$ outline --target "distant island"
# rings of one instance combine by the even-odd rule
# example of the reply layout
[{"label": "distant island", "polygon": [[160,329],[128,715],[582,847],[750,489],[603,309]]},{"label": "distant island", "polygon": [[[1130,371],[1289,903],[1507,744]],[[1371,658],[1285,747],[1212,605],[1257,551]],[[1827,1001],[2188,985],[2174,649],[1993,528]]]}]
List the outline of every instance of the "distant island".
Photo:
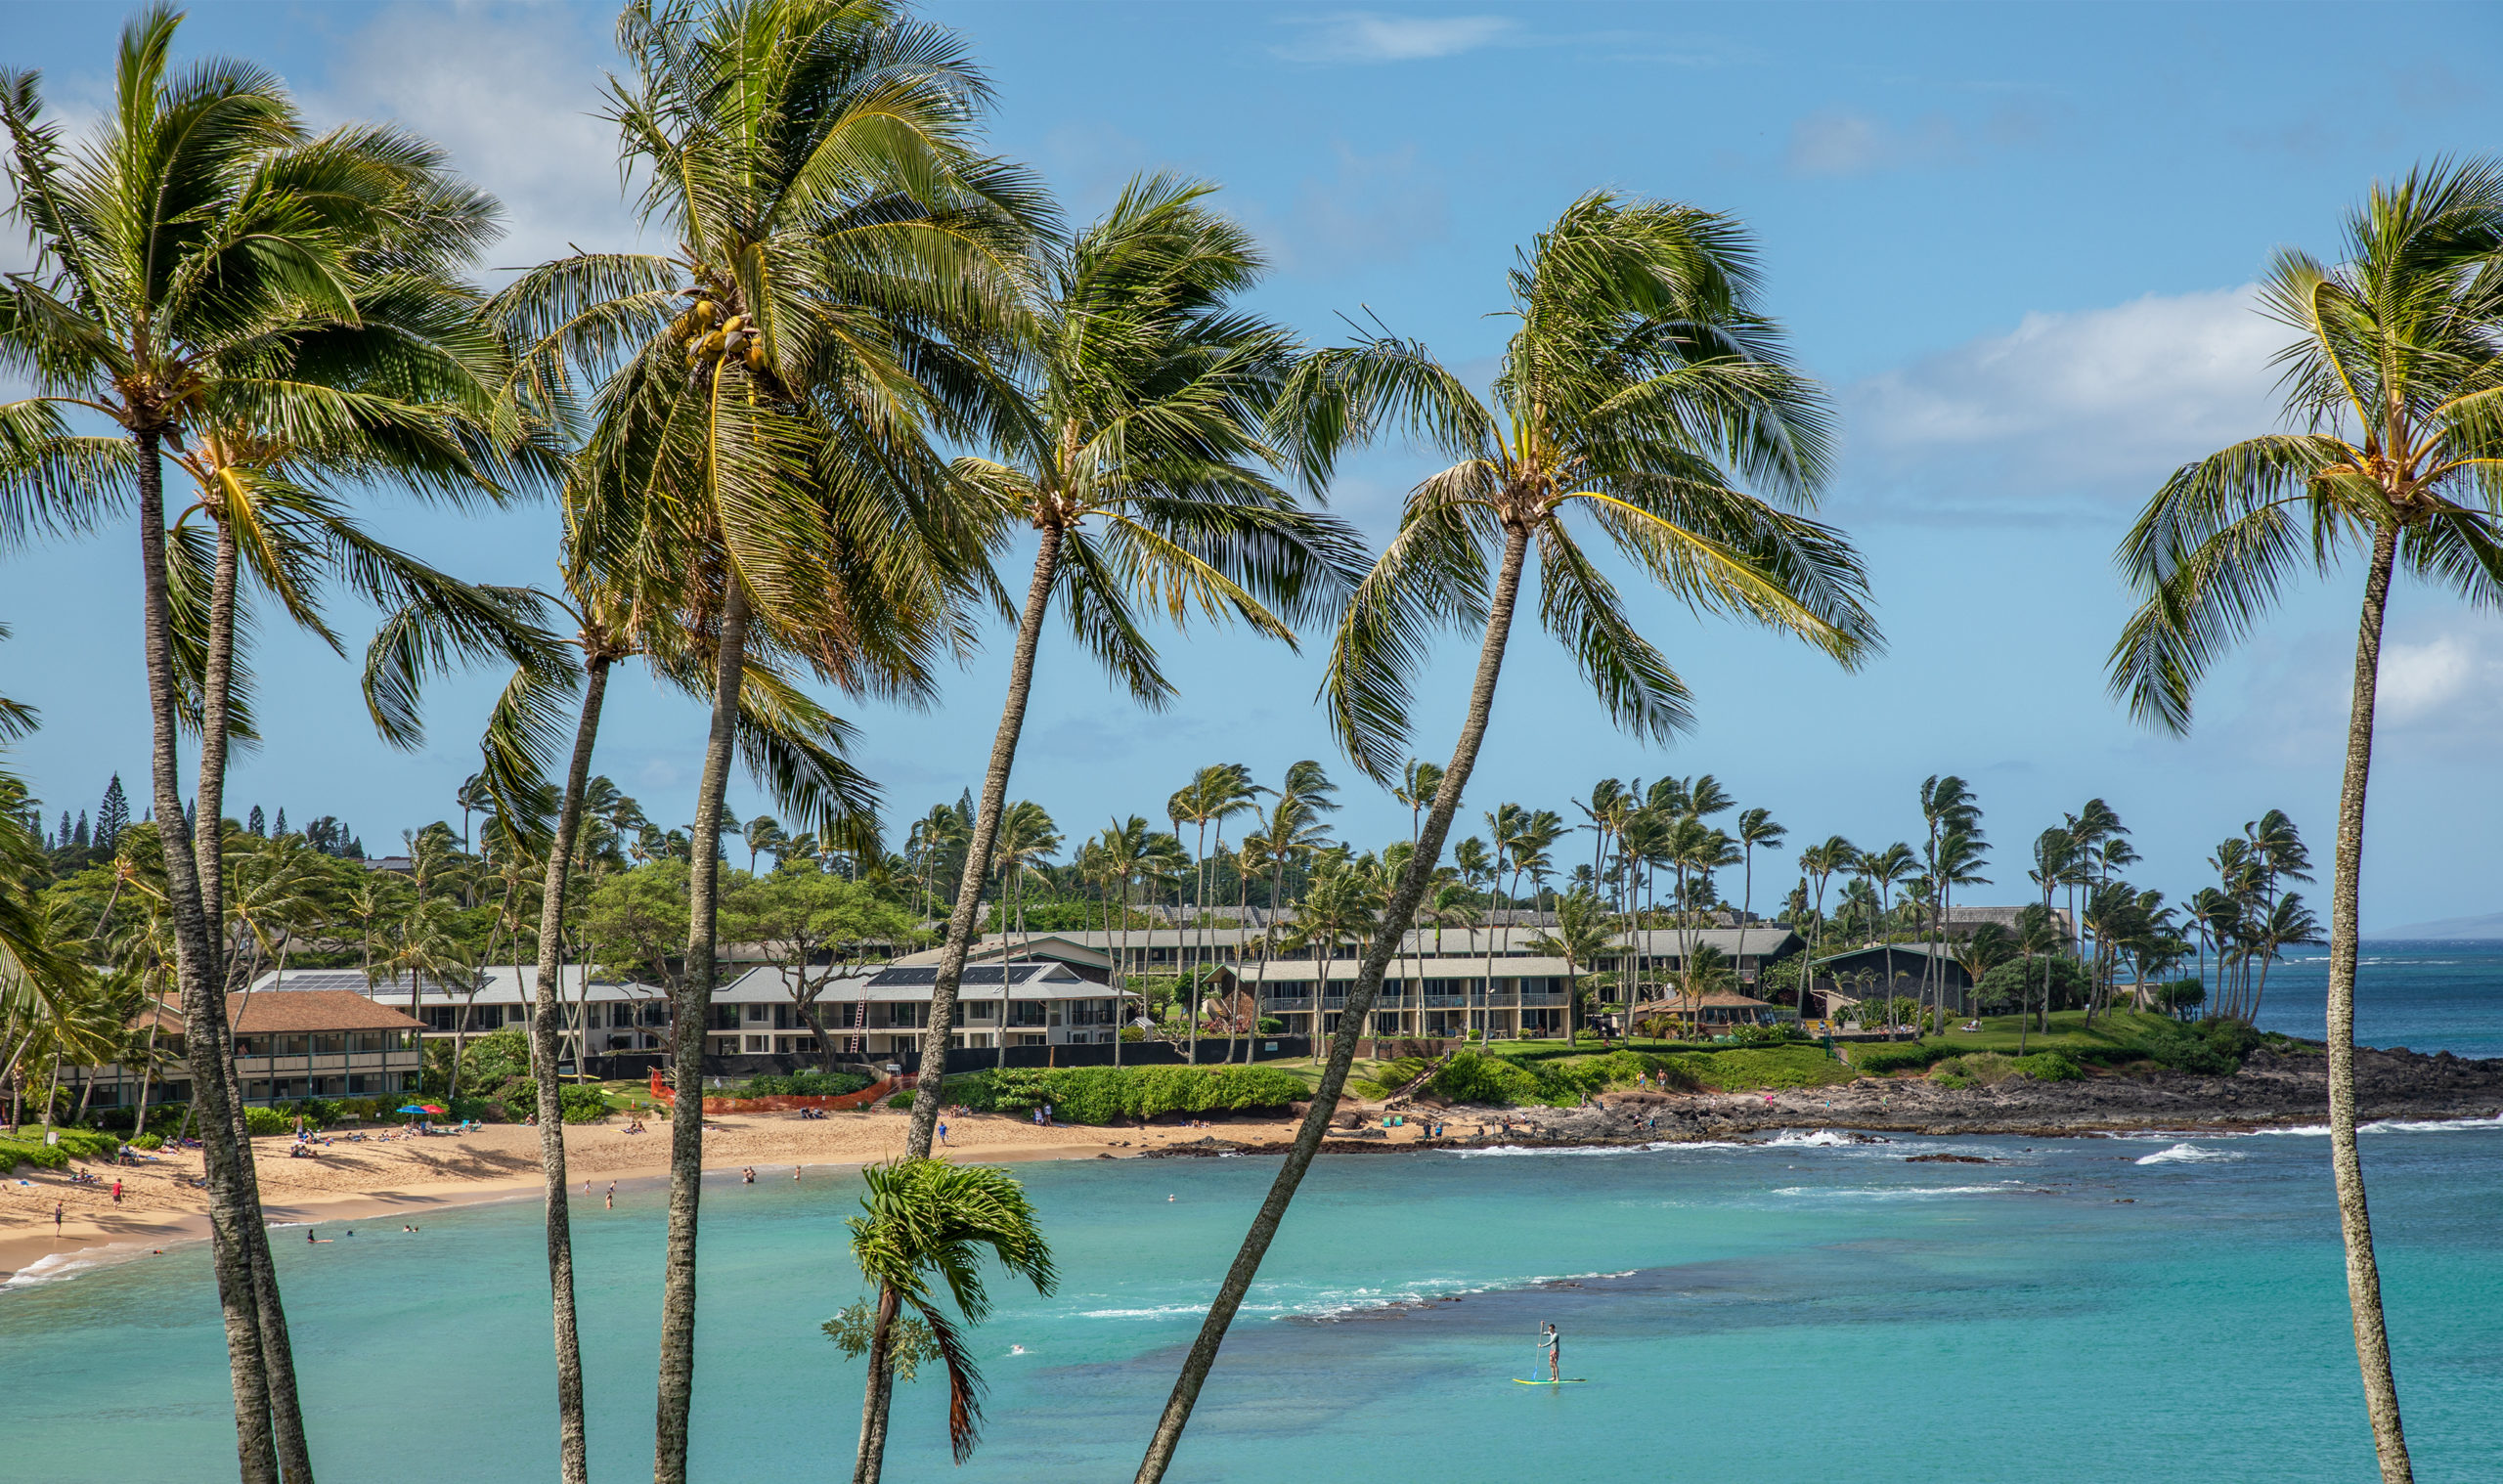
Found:
[{"label": "distant island", "polygon": [[2362,936],[2369,938],[2386,939],[2503,939],[2503,912],[2452,918],[2373,931]]}]

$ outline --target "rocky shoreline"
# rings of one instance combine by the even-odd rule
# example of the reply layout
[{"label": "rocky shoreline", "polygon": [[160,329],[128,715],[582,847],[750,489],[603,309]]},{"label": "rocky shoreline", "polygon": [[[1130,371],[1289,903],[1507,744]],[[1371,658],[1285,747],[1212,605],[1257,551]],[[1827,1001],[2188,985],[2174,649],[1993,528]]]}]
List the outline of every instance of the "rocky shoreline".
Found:
[{"label": "rocky shoreline", "polygon": [[[2319,1054],[2288,1054],[2261,1049],[2232,1074],[2201,1074],[2134,1066],[2057,1083],[2015,1077],[1992,1086],[1953,1088],[1921,1076],[1865,1077],[1844,1085],[1752,1093],[1607,1093],[1583,1109],[1484,1108],[1422,1100],[1403,1110],[1413,1119],[1446,1125],[1443,1138],[1398,1137],[1405,1129],[1383,1130],[1380,1111],[1343,1111],[1337,1121],[1345,1134],[1325,1141],[1324,1153],[1385,1153],[1518,1146],[1602,1147],[1731,1139],[1786,1130],[1827,1129],[1881,1134],[2078,1137],[2147,1131],[2228,1133],[2317,1125],[2327,1121],[2326,1065]],[[2356,1067],[2359,1117],[2365,1121],[2503,1119],[2503,1061],[2359,1048]],[[1283,1153],[1290,1141],[1212,1136],[1150,1151],[1150,1158]]]}]

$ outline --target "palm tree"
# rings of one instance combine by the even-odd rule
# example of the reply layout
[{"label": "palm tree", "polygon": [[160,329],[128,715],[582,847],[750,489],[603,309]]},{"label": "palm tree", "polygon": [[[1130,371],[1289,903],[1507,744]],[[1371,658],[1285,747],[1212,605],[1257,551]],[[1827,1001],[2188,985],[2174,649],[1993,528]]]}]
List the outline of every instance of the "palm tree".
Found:
[{"label": "palm tree", "polygon": [[1000,1018],[995,1038],[996,1065],[1004,1067],[1011,1021],[1010,943],[1024,935],[1023,899],[1024,884],[1029,877],[1048,868],[1047,863],[1064,840],[1048,813],[1032,801],[1016,801],[1002,811],[994,852],[1000,881],[1001,977]]},{"label": "palm tree", "polygon": [[[563,1032],[562,975],[567,889],[587,822],[652,831],[637,803],[591,770],[610,672],[629,658],[643,656],[660,678],[693,699],[711,700],[718,668],[705,635],[685,632],[669,613],[634,609],[616,576],[591,569],[582,552],[613,545],[569,541],[564,556],[566,597],[530,589],[498,589],[506,622],[494,626],[470,625],[441,605],[412,604],[387,618],[370,647],[364,679],[369,708],[384,740],[410,751],[424,745],[420,689],[432,675],[485,660],[515,666],[490,716],[481,742],[481,791],[494,822],[527,821],[520,844],[544,862],[532,1025],[558,1375],[560,1467],[567,1484],[582,1484],[588,1473],[558,1063]],[[841,840],[874,834],[874,791],[841,757],[849,729],[790,684],[765,656],[749,656],[738,691],[737,736],[750,768],[780,807]],[[412,844],[412,874],[421,894],[443,868],[445,840],[430,831]],[[549,820],[545,776],[562,747],[569,701],[576,703],[566,772]],[[577,634],[570,642],[535,626],[551,609],[571,620]],[[357,909],[368,934],[384,904],[360,897]],[[590,985],[585,981],[574,1011],[578,1033]],[[568,486],[569,512],[582,506]]]},{"label": "palm tree", "polygon": [[778,862],[791,842],[779,823],[770,816],[760,813],[746,821],[742,833],[743,840],[750,851],[752,875],[760,852],[776,853]]},{"label": "palm tree", "polygon": [[[578,253],[527,272],[498,298],[499,317],[530,346],[523,384],[559,410],[574,405],[563,376],[570,367],[603,381],[581,463],[572,534],[585,566],[622,584],[630,610],[678,614],[712,665],[712,716],[689,846],[693,909],[673,1039],[680,1086],[698,1085],[713,983],[723,806],[750,657],[787,657],[852,693],[926,698],[935,661],[970,638],[962,607],[980,590],[991,527],[962,500],[929,438],[977,438],[1002,412],[991,365],[1027,282],[1022,253],[1046,208],[1024,173],[979,154],[971,135],[988,88],[946,31],[907,20],[891,0],[723,0],[677,6],[635,0],[619,20],[631,75],[612,84],[610,111],[640,191],[639,214],[675,253]],[[675,1118],[655,1465],[660,1484],[683,1480],[692,1378],[701,1119]]]},{"label": "palm tree", "polygon": [[[1375,934],[1383,898],[1373,879],[1341,856],[1326,860],[1312,873],[1285,945],[1291,951],[1314,952],[1317,965],[1312,1015],[1314,1038],[1329,1033],[1325,1014],[1332,969],[1339,946],[1363,940]],[[1356,1023],[1347,1018],[1362,1013],[1351,1006],[1342,1007],[1340,1027]]]},{"label": "palm tree", "polygon": [[[240,490],[255,460],[223,458],[256,430],[284,426],[348,439],[384,409],[356,387],[364,369],[332,381],[365,317],[382,304],[369,252],[408,233],[416,265],[432,262],[414,208],[437,167],[430,151],[392,131],[354,127],[311,137],[276,78],[244,64],[214,60],[178,75],[168,65],[179,15],[159,5],[134,18],[121,35],[114,94],[90,148],[66,155],[32,72],[0,74],[0,124],[7,128],[18,201],[39,253],[36,272],[12,277],[0,307],[0,343],[36,379],[38,396],[0,408],[10,452],[0,472],[19,519],[58,529],[84,529],[113,512],[136,486],[143,577],[143,627],[154,738],[154,815],[164,836],[169,907],[211,1195],[213,1246],[237,1400],[239,1460],[244,1479],[312,1479],[285,1320],[230,1078],[214,875],[221,835],[217,792],[203,796],[207,868],[185,814],[174,748],[187,716],[203,714],[204,776],[222,779],[230,685],[200,636],[222,600],[191,546],[167,540],[163,463],[170,450]],[[111,417],[121,436],[72,436],[62,408]],[[423,420],[393,415],[383,440],[423,437]]]},{"label": "palm tree", "polygon": [[[1357,547],[1340,523],[1300,507],[1262,471],[1287,459],[1261,439],[1258,426],[1289,371],[1294,345],[1283,329],[1233,309],[1232,300],[1256,281],[1261,263],[1250,235],[1203,203],[1208,188],[1163,176],[1134,180],[1109,213],[1055,254],[1049,293],[1037,312],[1034,384],[1028,411],[1002,431],[1006,459],[960,458],[958,472],[998,510],[1037,529],[1036,554],[1014,643],[1008,687],[932,998],[927,1046],[944,1048],[974,926],[971,900],[988,869],[1033,679],[1035,645],[1054,595],[1078,637],[1141,704],[1158,708],[1173,693],[1133,615],[1141,599],[1170,620],[1238,618],[1263,634],[1292,643],[1291,623],[1318,613],[1344,590]],[[941,1103],[941,1074],[920,1081],[906,1143],[909,1156],[927,1156]]]},{"label": "palm tree", "polygon": [[1815,940],[1809,951],[1807,965],[1803,968],[1799,1006],[1804,1017],[1813,988],[1815,964],[1825,942],[1828,925],[1824,916],[1822,903],[1829,879],[1834,873],[1850,871],[1860,852],[1846,838],[1837,834],[1801,851],[1799,857],[1802,870],[1813,883],[1816,918]]},{"label": "palm tree", "polygon": [[[876,1484],[881,1475],[893,1375],[889,1347],[902,1306],[911,1306],[947,1370],[950,1388],[949,1438],[958,1464],[971,1456],[978,1438],[982,1379],[957,1325],[980,1325],[990,1309],[980,1268],[985,1254],[1046,1295],[1058,1283],[1053,1258],[1023,1187],[1003,1169],[911,1158],[863,1169],[865,1215],[849,1219],[853,1256],[877,1292],[864,1393],[863,1423],[853,1484]],[[933,1282],[944,1284],[959,1317],[951,1321],[941,1306]]]},{"label": "palm tree", "polygon": [[[1247,858],[1255,841],[1271,871],[1268,908],[1263,929],[1261,986],[1265,986],[1266,967],[1277,951],[1277,927],[1289,867],[1306,865],[1328,842],[1328,826],[1321,816],[1339,810],[1338,785],[1330,780],[1321,762],[1304,759],[1289,765],[1272,806],[1260,813],[1257,832],[1246,840]],[[1319,1005],[1315,1000],[1313,1035],[1318,1039]],[[1263,990],[1255,990],[1255,999],[1264,998]]]},{"label": "palm tree", "polygon": [[1263,791],[1252,783],[1248,767],[1239,764],[1208,765],[1197,770],[1191,781],[1167,800],[1167,815],[1178,823],[1189,822],[1197,828],[1194,922],[1199,938],[1197,961],[1184,971],[1184,980],[1194,985],[1188,1060],[1196,1066],[1196,1046],[1200,1023],[1198,985],[1208,966],[1208,895],[1210,885],[1207,840],[1209,824],[1217,825],[1221,852],[1223,820],[1254,807],[1256,794]]},{"label": "palm tree", "polygon": [[1927,833],[1924,860],[1931,889],[1928,959],[1924,963],[1923,991],[1926,996],[1934,975],[1940,991],[1943,1029],[1944,970],[1939,947],[1945,932],[1947,884],[1941,861],[1941,843],[1948,835],[1978,832],[1980,810],[1965,781],[1955,775],[1931,775],[1918,787],[1918,802]]},{"label": "palm tree", "polygon": [[[1576,1012],[1579,1004],[1579,977],[1610,951],[1615,941],[1615,931],[1604,903],[1591,891],[1576,889],[1558,899],[1556,928],[1542,931],[1526,940],[1526,946],[1538,954],[1565,959],[1567,966],[1567,1045],[1577,1045]],[[1629,1033],[1632,1006],[1629,1000],[1628,1013]]]},{"label": "palm tree", "polygon": [[[2030,903],[2019,913],[2012,945],[2029,965],[2024,982],[2030,990],[2031,981],[2030,963],[2039,957],[2045,961],[2043,985],[2046,1028],[2049,988],[2048,959],[2066,948],[2066,941],[2047,902]],[[2021,994],[2019,1008],[2020,1035],[2019,1055],[2024,1056],[2033,1021],[2030,996]]]},{"label": "palm tree", "polygon": [[[1517,326],[1487,404],[1421,346],[1381,332],[1308,362],[1291,405],[1314,426],[1360,434],[1397,423],[1456,461],[1410,492],[1398,532],[1358,591],[1339,629],[1323,695],[1340,741],[1370,776],[1386,779],[1405,756],[1412,673],[1437,625],[1485,622],[1468,716],[1388,918],[1406,922],[1429,884],[1483,738],[1529,551],[1539,548],[1540,619],[1563,641],[1611,716],[1647,736],[1665,740],[1686,722],[1686,690],[1561,520],[1577,508],[1640,570],[1699,612],[1735,614],[1799,634],[1847,663],[1875,642],[1858,561],[1839,533],[1801,514],[1825,473],[1827,420],[1820,395],[1780,359],[1778,332],[1756,307],[1752,249],[1736,222],[1694,208],[1593,195],[1575,201],[1523,254],[1510,281]],[[1389,955],[1379,941],[1367,955],[1307,1117],[1192,1348],[1138,1475],[1142,1484],[1162,1478],[1224,1333],[1327,1127]],[[1734,475],[1759,483],[1773,498],[1741,493]]]},{"label": "palm tree", "polygon": [[1786,828],[1773,819],[1769,808],[1748,808],[1740,814],[1735,838],[1744,851],[1745,876],[1742,891],[1741,925],[1752,921],[1752,851],[1760,846],[1769,849],[1778,848],[1786,837]]},{"label": "palm tree", "polygon": [[1932,859],[1930,877],[1934,886],[1932,960],[1937,967],[1933,1000],[1938,1033],[1944,1033],[1946,1017],[1946,989],[1940,939],[1956,887],[1986,884],[1991,880],[1979,872],[1988,849],[1977,826],[1953,830],[1938,841]]}]

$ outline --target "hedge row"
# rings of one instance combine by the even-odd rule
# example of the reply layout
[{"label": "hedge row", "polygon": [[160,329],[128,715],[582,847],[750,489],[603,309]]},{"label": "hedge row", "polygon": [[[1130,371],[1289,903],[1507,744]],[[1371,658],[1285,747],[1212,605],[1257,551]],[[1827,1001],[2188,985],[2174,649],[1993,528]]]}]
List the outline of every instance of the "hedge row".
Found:
[{"label": "hedge row", "polygon": [[[1310,1096],[1305,1083],[1291,1074],[1270,1068],[1102,1067],[1056,1069],[1007,1069],[947,1077],[944,1090],[947,1102],[978,1112],[1025,1113],[1050,1102],[1055,1118],[1070,1123],[1106,1124],[1124,1119],[1150,1118],[1171,1113],[1201,1113],[1281,1108]],[[890,1106],[910,1107],[911,1095],[899,1093]]]},{"label": "hedge row", "polygon": [[52,1131],[58,1136],[58,1144],[46,1145],[41,1129],[22,1127],[10,1135],[0,1135],[0,1171],[5,1171],[22,1162],[48,1169],[65,1169],[71,1158],[110,1158],[116,1154],[122,1141],[117,1133],[83,1128],[58,1127]]}]

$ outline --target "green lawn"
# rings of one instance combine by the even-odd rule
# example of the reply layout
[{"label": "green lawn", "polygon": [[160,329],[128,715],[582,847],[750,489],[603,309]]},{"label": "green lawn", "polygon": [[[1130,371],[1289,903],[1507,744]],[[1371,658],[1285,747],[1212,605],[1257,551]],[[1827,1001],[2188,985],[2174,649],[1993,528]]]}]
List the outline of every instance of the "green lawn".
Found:
[{"label": "green lawn", "polygon": [[[2123,1010],[2098,1016],[2090,1028],[2086,1026],[2084,1011],[2054,1012],[2050,1017],[2051,1031],[2046,1036],[2038,1029],[2023,1036],[2025,1051],[2058,1050],[2081,1056],[2081,1060],[2118,1060],[2136,1049],[2141,1035],[2148,1027],[2173,1024],[2169,1017],[2147,1012]],[[1983,1030],[1969,1033],[1951,1028],[1947,1035],[1920,1037],[1920,1044],[1955,1052],[1989,1051],[2015,1055],[2020,1045],[2020,1022],[2016,1016],[1982,1018]]]}]

